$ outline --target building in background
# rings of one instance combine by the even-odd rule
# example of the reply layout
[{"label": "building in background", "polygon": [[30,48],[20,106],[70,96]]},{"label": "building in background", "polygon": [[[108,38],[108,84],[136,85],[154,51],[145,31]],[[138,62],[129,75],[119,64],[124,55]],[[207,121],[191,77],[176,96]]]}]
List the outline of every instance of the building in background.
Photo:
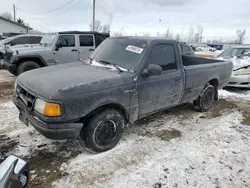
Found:
[{"label": "building in background", "polygon": [[33,29],[29,27],[18,23],[0,16],[0,35],[13,36],[13,35],[24,34],[28,34],[29,32],[29,30]]}]

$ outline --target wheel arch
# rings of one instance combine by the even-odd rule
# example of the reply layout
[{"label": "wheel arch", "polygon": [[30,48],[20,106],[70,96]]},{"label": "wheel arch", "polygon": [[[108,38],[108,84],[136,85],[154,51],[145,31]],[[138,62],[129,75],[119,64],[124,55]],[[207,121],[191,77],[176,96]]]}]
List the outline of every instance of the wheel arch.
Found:
[{"label": "wheel arch", "polygon": [[17,58],[19,59],[16,61],[16,65],[17,67],[22,63],[26,61],[33,61],[39,64],[40,67],[44,67],[48,65],[47,64],[41,56],[22,56]]},{"label": "wheel arch", "polygon": [[86,120],[93,116],[100,111],[101,111],[108,108],[114,109],[121,113],[124,117],[126,125],[129,121],[129,113],[127,109],[121,104],[113,102],[109,102],[111,103],[107,103],[100,105],[101,106],[95,108],[92,110],[86,115],[79,120],[84,123]]}]

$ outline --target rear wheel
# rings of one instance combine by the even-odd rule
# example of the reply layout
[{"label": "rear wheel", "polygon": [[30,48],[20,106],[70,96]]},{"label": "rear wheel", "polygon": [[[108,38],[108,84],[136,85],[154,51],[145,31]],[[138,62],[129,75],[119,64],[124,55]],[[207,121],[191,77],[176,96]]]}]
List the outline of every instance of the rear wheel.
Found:
[{"label": "rear wheel", "polygon": [[18,66],[17,71],[17,75],[19,75],[23,73],[24,72],[39,68],[40,68],[40,65],[37,63],[33,61],[25,61],[23,62]]},{"label": "rear wheel", "polygon": [[195,109],[196,109],[202,112],[205,111],[209,110],[211,107],[216,98],[216,91],[214,87],[214,86],[208,84],[203,90],[197,100],[194,101],[194,105]]},{"label": "rear wheel", "polygon": [[116,146],[119,141],[120,141],[125,123],[124,117],[121,113],[114,109],[104,109],[104,110],[97,112],[87,120],[85,125],[81,131],[80,136],[80,137],[84,142],[85,146],[91,151],[96,152],[103,152],[111,149]]}]

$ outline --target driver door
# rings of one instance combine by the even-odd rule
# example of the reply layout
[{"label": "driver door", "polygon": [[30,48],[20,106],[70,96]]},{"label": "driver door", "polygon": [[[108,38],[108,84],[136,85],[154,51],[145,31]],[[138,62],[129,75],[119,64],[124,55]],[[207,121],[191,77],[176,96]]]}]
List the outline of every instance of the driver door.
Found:
[{"label": "driver door", "polygon": [[58,38],[55,49],[54,50],[54,55],[55,63],[58,64],[74,62],[78,61],[79,57],[77,44],[76,41],[76,35],[60,35]]},{"label": "driver door", "polygon": [[150,75],[146,77],[140,77],[138,85],[139,93],[139,118],[140,118],[150,113],[161,110],[165,108],[173,106],[179,103],[181,96],[183,88],[184,82],[184,74],[177,64],[177,57],[175,51],[174,45],[169,43],[165,44],[158,44],[154,46],[148,58],[148,61],[145,67],[146,67],[150,64],[155,64],[161,66],[163,71],[160,75]]}]

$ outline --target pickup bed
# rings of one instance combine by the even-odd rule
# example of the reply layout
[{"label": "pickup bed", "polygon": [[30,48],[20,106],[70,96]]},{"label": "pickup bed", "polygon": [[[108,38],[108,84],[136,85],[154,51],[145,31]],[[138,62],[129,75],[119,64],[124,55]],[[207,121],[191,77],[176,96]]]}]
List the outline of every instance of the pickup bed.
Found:
[{"label": "pickup bed", "polygon": [[106,39],[94,52],[86,62],[82,62],[67,64],[44,68],[27,72],[19,76],[17,79],[13,97],[13,101],[20,112],[20,118],[26,125],[31,124],[42,134],[47,137],[53,139],[67,139],[80,138],[90,150],[97,152],[102,152],[113,148],[121,138],[124,126],[137,120],[154,113],[184,103],[193,103],[196,108],[200,111],[204,111],[209,109],[214,101],[218,99],[218,89],[227,85],[231,76],[233,66],[231,62],[208,59],[192,56],[182,56],[179,47],[179,43],[173,40],[139,37],[120,37]]}]

